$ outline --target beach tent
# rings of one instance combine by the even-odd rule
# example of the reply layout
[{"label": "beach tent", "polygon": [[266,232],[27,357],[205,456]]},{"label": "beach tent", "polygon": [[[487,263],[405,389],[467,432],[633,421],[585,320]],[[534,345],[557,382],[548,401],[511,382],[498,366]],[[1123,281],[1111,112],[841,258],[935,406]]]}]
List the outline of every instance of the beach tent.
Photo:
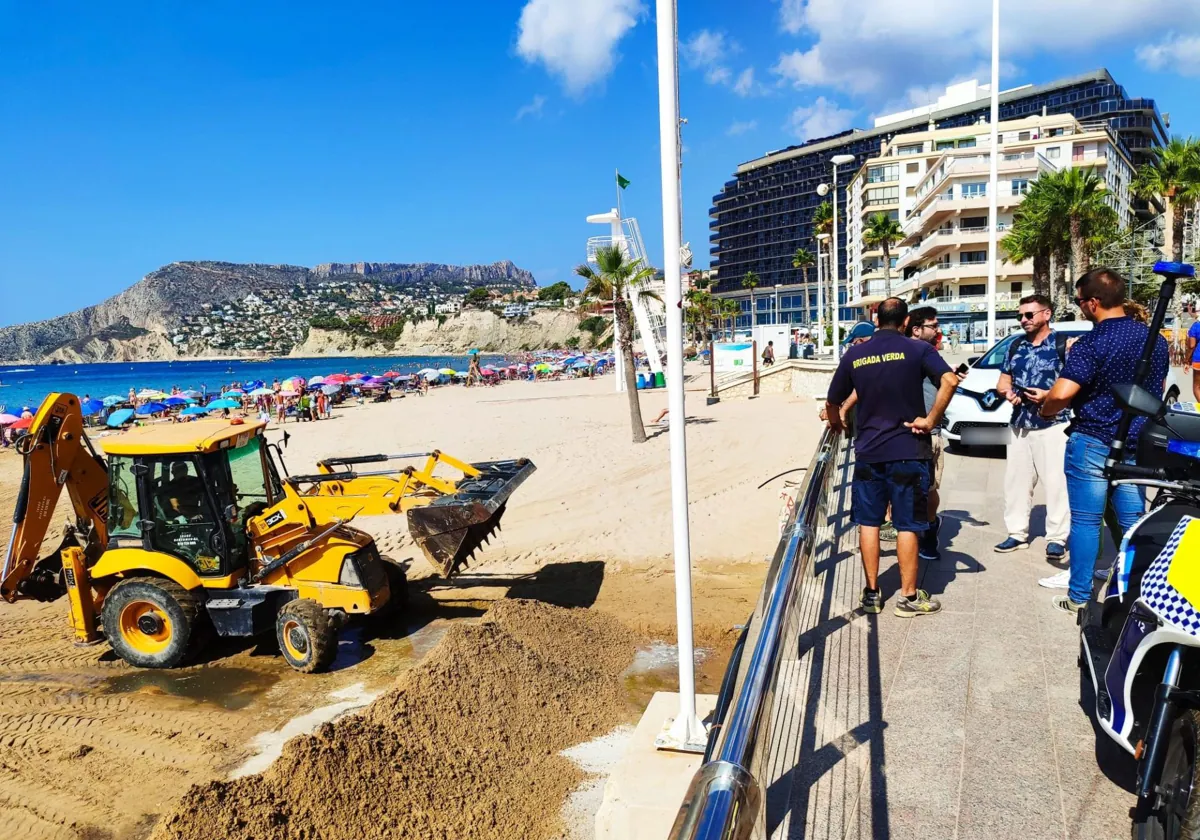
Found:
[{"label": "beach tent", "polygon": [[138,416],[149,416],[167,411],[167,406],[159,402],[149,402],[135,409]]},{"label": "beach tent", "polygon": [[135,410],[126,408],[114,412],[107,418],[106,425],[112,428],[119,427],[133,418]]},{"label": "beach tent", "polygon": [[212,401],[206,406],[208,410],[233,409],[239,408],[240,404],[238,401],[230,399],[217,399]]},{"label": "beach tent", "polygon": [[92,416],[103,410],[104,406],[103,401],[95,399],[91,399],[81,404],[81,413],[85,416]]},{"label": "beach tent", "polygon": [[110,395],[103,398],[102,403],[106,407],[110,407],[124,402],[127,398],[115,395]]},{"label": "beach tent", "polygon": [[182,415],[189,416],[195,416],[207,414],[209,410],[206,406],[193,405],[186,408],[181,412]]}]

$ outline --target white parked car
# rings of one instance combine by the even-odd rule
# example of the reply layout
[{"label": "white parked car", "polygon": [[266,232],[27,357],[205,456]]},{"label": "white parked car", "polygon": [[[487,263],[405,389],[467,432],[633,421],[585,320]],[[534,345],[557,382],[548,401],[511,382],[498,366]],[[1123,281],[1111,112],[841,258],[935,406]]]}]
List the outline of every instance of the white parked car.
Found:
[{"label": "white parked car", "polygon": [[[1011,419],[1012,407],[996,390],[1002,366],[1013,342],[1023,333],[1017,332],[1002,339],[984,354],[969,360],[970,367],[966,377],[959,385],[945,413],[942,435],[950,445],[994,445],[1003,443],[1008,439],[1004,433]],[[1077,335],[1092,329],[1091,322],[1084,320],[1054,322],[1053,327],[1056,331],[1069,335]]]}]

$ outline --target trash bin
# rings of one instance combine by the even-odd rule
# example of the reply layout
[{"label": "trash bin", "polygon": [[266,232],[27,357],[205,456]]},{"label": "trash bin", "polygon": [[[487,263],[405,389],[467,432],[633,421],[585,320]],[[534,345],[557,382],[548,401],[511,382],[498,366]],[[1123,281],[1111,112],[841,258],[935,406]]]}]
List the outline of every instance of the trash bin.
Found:
[{"label": "trash bin", "polygon": [[654,387],[658,388],[665,387],[665,378],[664,373],[660,371],[653,375],[654,383]]},{"label": "trash bin", "polygon": [[646,387],[646,383],[645,376],[640,372],[636,374],[636,389],[641,390]]}]

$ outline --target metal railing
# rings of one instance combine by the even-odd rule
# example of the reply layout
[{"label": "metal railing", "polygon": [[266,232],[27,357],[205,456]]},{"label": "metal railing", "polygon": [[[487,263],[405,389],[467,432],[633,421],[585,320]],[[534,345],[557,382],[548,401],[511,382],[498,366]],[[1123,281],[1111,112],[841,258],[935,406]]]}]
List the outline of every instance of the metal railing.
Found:
[{"label": "metal railing", "polygon": [[779,541],[753,620],[758,626],[750,628],[753,643],[745,669],[740,668],[740,655],[730,662],[729,674],[743,672],[734,686],[730,702],[718,705],[706,760],[692,780],[669,837],[673,840],[745,840],[765,823],[764,792],[769,730],[781,659],[785,652],[789,627],[793,626],[799,590],[805,577],[810,575],[816,535],[841,450],[841,435],[826,429],[812,458],[797,503]]}]

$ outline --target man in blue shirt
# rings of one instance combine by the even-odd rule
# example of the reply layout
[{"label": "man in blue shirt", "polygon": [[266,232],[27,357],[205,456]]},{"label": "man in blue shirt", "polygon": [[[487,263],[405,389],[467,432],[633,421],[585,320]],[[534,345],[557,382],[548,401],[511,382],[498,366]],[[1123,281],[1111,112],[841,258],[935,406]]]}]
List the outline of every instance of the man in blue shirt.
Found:
[{"label": "man in blue shirt", "polygon": [[1196,320],[1189,329],[1187,336],[1187,361],[1183,367],[1192,372],[1192,383],[1194,400],[1200,405],[1200,320]]},{"label": "man in blue shirt", "polygon": [[[997,391],[1013,405],[1005,470],[1004,520],[1008,535],[994,550],[1005,553],[1028,547],[1030,515],[1034,488],[1041,482],[1046,494],[1046,557],[1051,560],[1062,561],[1071,521],[1063,466],[1067,438],[1065,431],[1069,413],[1064,411],[1050,418],[1040,417],[1038,402],[1054,384],[1062,368],[1065,342],[1051,327],[1054,306],[1046,295],[1034,294],[1021,298],[1018,315],[1024,335],[1013,342],[1002,364]],[[1065,574],[1053,578],[1055,585],[1066,589],[1067,579]]]},{"label": "man in blue shirt", "polygon": [[[1102,543],[1102,519],[1107,501],[1110,497],[1121,529],[1128,531],[1144,513],[1144,499],[1139,488],[1123,484],[1109,490],[1103,467],[1122,415],[1111,389],[1113,385],[1133,382],[1149,327],[1125,315],[1126,283],[1114,270],[1101,267],[1088,272],[1076,282],[1076,305],[1095,326],[1073,343],[1060,377],[1041,402],[1041,416],[1050,418],[1069,406],[1074,413],[1066,449],[1065,468],[1071,519],[1068,548],[1071,557],[1068,594],[1054,598],[1055,607],[1070,613],[1078,612],[1091,596],[1093,574]],[[1170,359],[1164,338],[1156,338],[1148,377],[1138,385],[1161,397]],[[1146,418],[1133,419],[1125,449],[1131,452]]]},{"label": "man in blue shirt", "polygon": [[[861,604],[864,613],[880,613],[884,601],[878,587],[880,544],[879,530],[891,505],[892,521],[898,533],[897,547],[901,584],[895,615],[906,618],[937,613],[941,605],[917,586],[919,536],[929,528],[928,499],[932,450],[930,434],[935,431],[959,381],[932,345],[903,335],[908,318],[907,304],[899,298],[887,298],[878,308],[878,327],[868,341],[847,348],[832,379],[827,396],[826,413],[831,427],[841,431],[841,406],[853,393],[857,394],[855,447],[856,461],[852,485],[852,519],[859,527],[859,540],[866,581]],[[940,386],[932,410],[926,411],[922,384],[927,377],[939,380]]]}]

